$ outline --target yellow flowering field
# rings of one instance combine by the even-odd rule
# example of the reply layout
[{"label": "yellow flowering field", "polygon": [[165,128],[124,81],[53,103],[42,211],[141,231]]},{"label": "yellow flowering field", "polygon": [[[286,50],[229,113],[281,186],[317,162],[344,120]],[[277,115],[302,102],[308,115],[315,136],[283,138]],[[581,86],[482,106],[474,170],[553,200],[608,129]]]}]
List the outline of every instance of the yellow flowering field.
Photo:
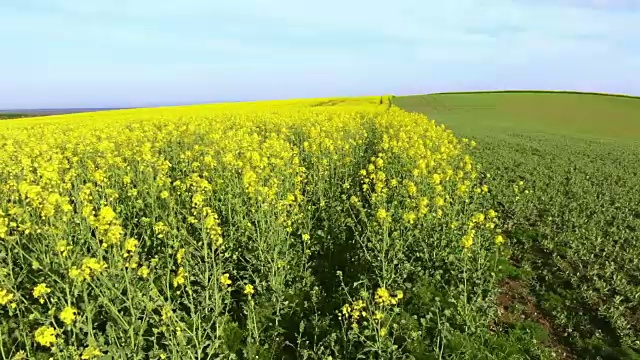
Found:
[{"label": "yellow flowering field", "polygon": [[0,122],[0,354],[7,359],[85,359],[100,358],[163,359],[300,358],[304,359],[409,358],[441,353],[442,340],[454,333],[467,334],[489,327],[495,315],[496,274],[506,238],[501,235],[499,216],[491,207],[490,188],[467,152],[475,143],[455,137],[452,132],[419,114],[411,114],[391,106],[388,97],[315,99],[126,110],[56,116]]}]

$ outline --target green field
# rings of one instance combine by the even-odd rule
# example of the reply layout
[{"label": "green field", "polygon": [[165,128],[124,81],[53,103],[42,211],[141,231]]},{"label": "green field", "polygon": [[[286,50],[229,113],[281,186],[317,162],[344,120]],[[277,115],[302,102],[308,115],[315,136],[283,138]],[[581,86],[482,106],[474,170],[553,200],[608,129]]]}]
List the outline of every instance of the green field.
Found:
[{"label": "green field", "polygon": [[0,113],[0,120],[12,119],[28,117],[29,116],[25,114],[9,113]]},{"label": "green field", "polygon": [[[640,98],[570,93],[510,93],[467,93],[396,97],[393,102],[405,110],[422,113],[452,129],[456,135],[472,138],[479,144],[473,155],[491,177],[495,205],[508,218],[507,233],[511,243],[511,265],[506,266],[509,277],[504,280],[498,302],[502,314],[496,328],[506,334],[528,334],[545,348],[550,349],[561,359],[640,359]],[[521,342],[514,351],[524,358],[539,358],[545,355],[535,354]]]}]

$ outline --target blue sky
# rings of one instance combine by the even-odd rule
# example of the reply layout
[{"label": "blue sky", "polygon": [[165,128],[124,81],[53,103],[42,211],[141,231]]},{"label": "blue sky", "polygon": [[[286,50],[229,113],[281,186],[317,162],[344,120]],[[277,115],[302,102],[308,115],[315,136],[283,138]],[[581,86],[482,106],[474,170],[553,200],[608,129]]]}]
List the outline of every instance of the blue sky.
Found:
[{"label": "blue sky", "polygon": [[298,97],[381,94],[407,94],[484,89],[564,89],[624,93],[640,95],[640,39],[640,11],[640,0],[327,0],[311,2],[296,0],[230,0],[1,0],[0,8],[0,109],[22,108],[141,106]]}]

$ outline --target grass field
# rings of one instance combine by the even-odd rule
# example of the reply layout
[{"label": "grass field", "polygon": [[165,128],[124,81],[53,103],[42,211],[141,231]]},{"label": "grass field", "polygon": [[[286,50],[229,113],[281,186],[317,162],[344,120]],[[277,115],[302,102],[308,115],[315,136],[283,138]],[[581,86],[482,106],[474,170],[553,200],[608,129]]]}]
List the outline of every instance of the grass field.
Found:
[{"label": "grass field", "polygon": [[[502,292],[498,299],[501,314],[499,327],[507,333],[520,330],[523,324],[537,324],[545,330],[537,335],[544,347],[551,348],[562,358],[589,359],[640,359],[640,99],[589,94],[537,93],[464,93],[401,97],[394,98],[393,103],[406,110],[422,113],[452,129],[456,135],[474,139],[479,145],[472,153],[484,171],[491,174],[490,185],[495,205],[505,216],[507,236],[512,240],[510,258],[513,269],[508,279],[501,282]],[[521,180],[530,191],[525,193],[513,183]]]},{"label": "grass field", "polygon": [[640,122],[637,115],[640,110],[640,99],[636,98],[588,94],[564,93],[484,93],[438,94],[423,96],[396,98],[396,104],[404,108],[427,113],[430,117],[443,122],[449,127],[459,132],[472,131],[474,135],[487,133],[500,134],[511,134],[562,135],[573,137],[577,136],[597,140],[640,140]]}]

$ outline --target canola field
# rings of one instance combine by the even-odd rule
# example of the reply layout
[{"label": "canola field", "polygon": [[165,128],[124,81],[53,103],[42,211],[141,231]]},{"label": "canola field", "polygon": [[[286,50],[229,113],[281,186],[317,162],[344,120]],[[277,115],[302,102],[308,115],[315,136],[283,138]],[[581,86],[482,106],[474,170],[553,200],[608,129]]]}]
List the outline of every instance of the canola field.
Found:
[{"label": "canola field", "polygon": [[[495,210],[486,178],[468,153],[476,145],[419,114],[411,114],[392,106],[387,96],[349,99],[321,99],[228,104],[99,112],[0,122],[0,356],[4,359],[339,359],[464,358],[460,338],[485,339],[492,336],[491,325],[497,317],[495,299],[508,238],[501,232],[501,215]],[[526,183],[514,184],[525,192]]]}]

